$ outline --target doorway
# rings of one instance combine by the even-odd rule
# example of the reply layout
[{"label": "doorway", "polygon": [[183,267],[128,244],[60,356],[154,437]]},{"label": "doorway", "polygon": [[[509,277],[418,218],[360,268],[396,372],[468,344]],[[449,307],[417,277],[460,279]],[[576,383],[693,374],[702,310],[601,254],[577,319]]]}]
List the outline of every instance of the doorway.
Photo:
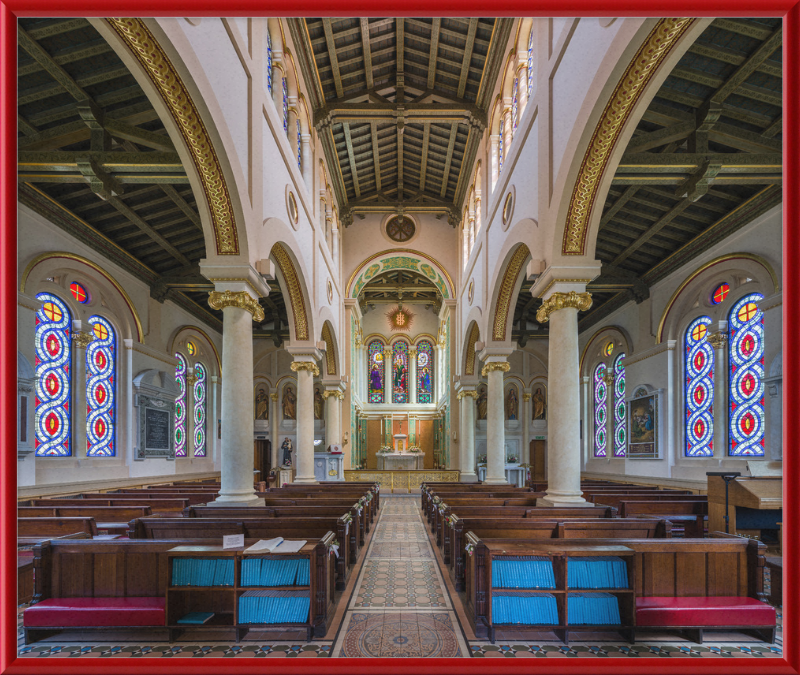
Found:
[{"label": "doorway", "polygon": [[531,440],[530,447],[531,480],[535,482],[542,482],[546,480],[546,441],[542,440]]}]

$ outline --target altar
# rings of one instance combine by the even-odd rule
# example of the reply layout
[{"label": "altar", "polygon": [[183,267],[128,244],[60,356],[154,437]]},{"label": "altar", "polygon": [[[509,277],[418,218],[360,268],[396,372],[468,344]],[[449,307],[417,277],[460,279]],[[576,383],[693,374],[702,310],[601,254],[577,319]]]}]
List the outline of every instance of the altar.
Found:
[{"label": "altar", "polygon": [[391,453],[377,453],[376,457],[378,470],[399,470],[403,471],[416,470],[424,470],[424,453],[407,453],[393,452]]}]

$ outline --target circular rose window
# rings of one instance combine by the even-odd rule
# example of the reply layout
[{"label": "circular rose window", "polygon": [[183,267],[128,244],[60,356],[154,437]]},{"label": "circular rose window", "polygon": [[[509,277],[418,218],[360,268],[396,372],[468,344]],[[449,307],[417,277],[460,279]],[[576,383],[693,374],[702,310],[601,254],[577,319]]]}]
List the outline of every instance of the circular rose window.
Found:
[{"label": "circular rose window", "polygon": [[400,243],[407,242],[414,236],[416,228],[414,223],[410,218],[403,216],[397,216],[389,221],[386,226],[386,232],[390,239]]}]

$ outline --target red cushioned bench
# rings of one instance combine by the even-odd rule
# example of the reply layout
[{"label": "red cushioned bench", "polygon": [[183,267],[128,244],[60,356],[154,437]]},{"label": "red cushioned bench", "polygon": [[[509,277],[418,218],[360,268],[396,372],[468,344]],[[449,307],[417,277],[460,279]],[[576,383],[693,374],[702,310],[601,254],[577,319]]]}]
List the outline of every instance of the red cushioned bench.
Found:
[{"label": "red cushioned bench", "polygon": [[165,597],[115,597],[101,598],[81,597],[77,598],[53,598],[44,600],[24,610],[23,615],[23,624],[25,631],[25,642],[28,644],[44,637],[48,632],[72,628],[136,627],[165,627]]},{"label": "red cushioned bench", "polygon": [[661,628],[685,631],[690,638],[699,643],[703,642],[703,629],[743,631],[743,629],[755,632],[759,639],[771,643],[775,641],[776,615],[774,607],[751,597],[716,596],[718,597],[636,597],[636,628]]}]

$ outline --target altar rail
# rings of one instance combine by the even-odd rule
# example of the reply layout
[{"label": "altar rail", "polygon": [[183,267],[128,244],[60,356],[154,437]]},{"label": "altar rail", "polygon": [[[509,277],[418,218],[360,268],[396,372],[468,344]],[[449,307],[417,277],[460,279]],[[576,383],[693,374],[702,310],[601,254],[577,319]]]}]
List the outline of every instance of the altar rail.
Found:
[{"label": "altar rail", "polygon": [[454,470],[383,471],[365,470],[344,470],[345,481],[366,481],[379,483],[382,489],[400,493],[409,493],[413,490],[419,490],[422,482],[447,482],[458,483],[460,479],[460,471]]}]

